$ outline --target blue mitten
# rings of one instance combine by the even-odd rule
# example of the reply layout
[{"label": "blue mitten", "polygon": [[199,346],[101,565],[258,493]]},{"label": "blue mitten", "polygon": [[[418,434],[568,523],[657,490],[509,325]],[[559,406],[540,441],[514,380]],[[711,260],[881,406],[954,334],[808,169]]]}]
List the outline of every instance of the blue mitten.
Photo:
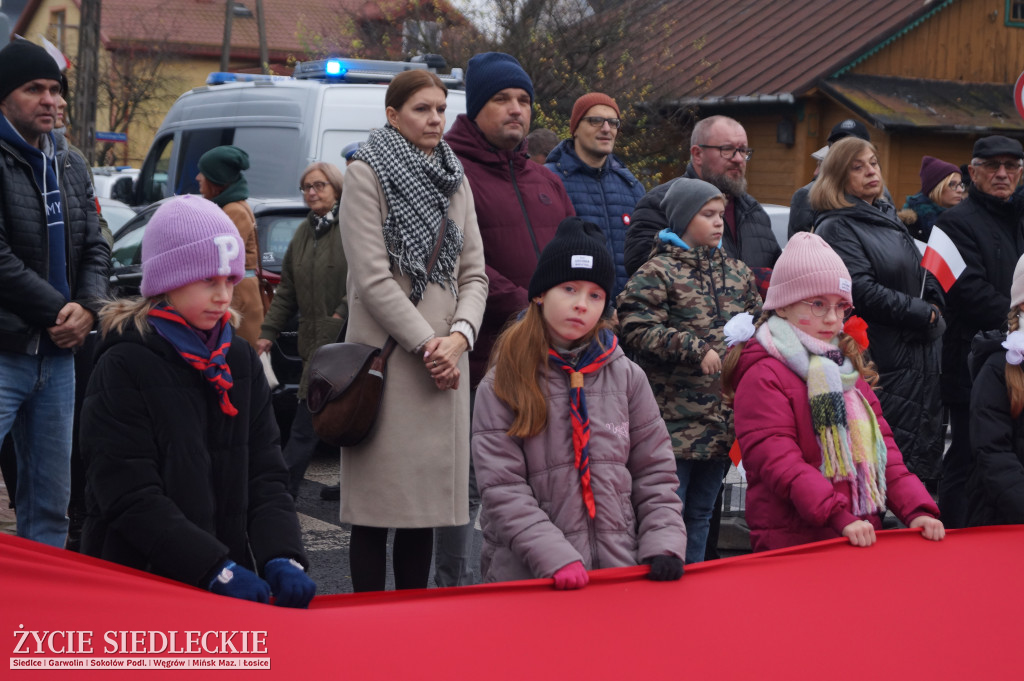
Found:
[{"label": "blue mitten", "polygon": [[281,557],[270,560],[265,566],[264,573],[276,599],[275,604],[279,606],[297,608],[307,608],[316,591],[316,584],[305,572],[301,565],[293,559]]},{"label": "blue mitten", "polygon": [[271,590],[269,585],[255,573],[237,564],[229,559],[225,561],[222,567],[211,581],[208,588],[213,593],[261,603],[269,603]]}]

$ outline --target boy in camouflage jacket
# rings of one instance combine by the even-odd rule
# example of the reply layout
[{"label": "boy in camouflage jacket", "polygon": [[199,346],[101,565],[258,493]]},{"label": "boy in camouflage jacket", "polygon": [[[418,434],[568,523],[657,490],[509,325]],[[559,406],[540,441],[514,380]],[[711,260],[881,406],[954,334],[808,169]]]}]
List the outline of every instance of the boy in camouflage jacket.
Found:
[{"label": "boy in camouflage jacket", "polygon": [[757,314],[761,301],[752,272],[745,264],[729,257],[719,248],[724,222],[725,198],[717,188],[701,180],[683,178],[675,182],[661,203],[671,226],[660,233],[650,259],[634,274],[617,300],[621,342],[646,372],[672,439],[688,536],[686,563],[703,561],[713,505],[729,464],[728,452],[733,438],[732,410],[721,398],[721,364],[726,350],[723,327],[730,318],[745,311]]}]

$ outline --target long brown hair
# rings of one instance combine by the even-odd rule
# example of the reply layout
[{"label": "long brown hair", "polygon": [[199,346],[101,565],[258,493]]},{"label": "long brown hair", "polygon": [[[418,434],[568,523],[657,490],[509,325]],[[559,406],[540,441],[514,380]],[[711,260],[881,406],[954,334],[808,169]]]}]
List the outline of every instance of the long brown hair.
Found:
[{"label": "long brown hair", "polygon": [[[1019,365],[1014,365],[1007,362],[1004,371],[1011,416],[1015,419],[1024,411],[1024,369]],[[1012,333],[1019,329],[1018,309],[1011,309],[1008,315],[1008,332]]]},{"label": "long brown hair", "polygon": [[[832,144],[811,189],[809,196],[811,207],[818,212],[847,208],[853,205],[846,197],[850,167],[857,156],[869,149],[877,158],[878,154],[876,147],[871,143],[859,138],[851,136],[839,140]],[[878,197],[884,193],[884,179],[880,165],[878,170],[879,184]]]},{"label": "long brown hair", "polygon": [[[532,302],[520,318],[509,323],[496,341],[490,357],[490,365],[495,368],[494,387],[496,396],[513,410],[514,420],[507,432],[512,437],[527,438],[538,434],[546,428],[548,415],[545,395],[538,380],[546,364],[550,340],[540,306]],[[581,345],[590,343],[603,328],[612,329],[611,322],[602,318],[589,333],[580,340]]]},{"label": "long brown hair", "polygon": [[[841,331],[838,337],[838,347],[845,357],[849,358],[854,368],[867,383],[873,388],[877,385],[879,377],[875,365],[865,359],[863,352],[853,337]],[[722,376],[723,398],[727,404],[731,404],[735,396],[735,374],[739,361],[740,356],[748,341],[732,345],[723,362]],[[755,324],[755,329],[760,327],[773,315],[775,311],[763,311]]]}]

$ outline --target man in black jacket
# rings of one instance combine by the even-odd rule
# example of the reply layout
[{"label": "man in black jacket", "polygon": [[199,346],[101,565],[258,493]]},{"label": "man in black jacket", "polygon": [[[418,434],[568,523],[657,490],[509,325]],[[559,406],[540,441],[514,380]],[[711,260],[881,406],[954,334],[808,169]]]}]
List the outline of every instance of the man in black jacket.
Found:
[{"label": "man in black jacket", "polygon": [[949,411],[951,441],[943,462],[943,477],[939,486],[939,502],[944,524],[950,528],[964,527],[966,520],[966,494],[964,489],[973,461],[969,431],[969,404],[971,383],[967,359],[975,333],[1004,327],[1010,304],[1010,290],[1015,264],[1024,251],[1024,229],[1020,207],[1013,204],[1012,196],[1021,179],[1024,149],[1019,141],[998,135],[979,139],[975,145],[969,171],[972,183],[960,204],[943,212],[936,224],[955,244],[967,266],[948,292],[946,311],[947,329],[943,337],[941,385],[944,403]]},{"label": "man in black jacket", "polygon": [[18,535],[63,548],[67,529],[74,394],[73,350],[83,344],[94,323],[99,300],[106,295],[109,247],[101,235],[86,162],[65,148],[58,148],[52,131],[56,120],[61,74],[55,62],[44,49],[20,38],[0,51],[0,305],[0,437],[13,436],[17,463],[16,507]]},{"label": "man in black jacket", "polygon": [[[747,145],[747,134],[740,123],[726,116],[713,116],[697,122],[691,135],[690,160],[683,177],[701,179],[717,187],[728,197],[722,246],[727,255],[742,261],[753,270],[763,295],[767,288],[770,272],[782,250],[772,232],[770,219],[758,202],[746,192],[746,165],[753,152]],[[640,199],[633,213],[631,225],[626,235],[625,262],[627,275],[632,275],[649,257],[658,233],[669,226],[661,203],[674,179],[653,189]]]}]

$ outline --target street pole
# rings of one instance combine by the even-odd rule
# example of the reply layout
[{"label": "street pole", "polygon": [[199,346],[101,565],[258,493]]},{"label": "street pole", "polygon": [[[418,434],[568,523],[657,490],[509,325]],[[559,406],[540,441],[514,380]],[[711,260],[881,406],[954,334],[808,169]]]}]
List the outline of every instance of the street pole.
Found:
[{"label": "street pole", "polygon": [[232,30],[233,10],[233,0],[226,0],[226,11],[224,29],[224,35],[221,54],[220,71],[225,72],[229,71],[230,53],[230,47]]},{"label": "street pole", "polygon": [[256,0],[257,19],[259,46],[259,55],[261,72],[264,74],[270,74],[269,61],[269,57],[264,14],[262,0]]},{"label": "street pole", "polygon": [[96,157],[96,146],[95,142],[98,76],[99,42],[101,7],[101,0],[81,0],[81,16],[77,60],[77,77],[74,98],[74,119],[76,130],[76,139],[84,154],[89,166],[95,165]]}]

